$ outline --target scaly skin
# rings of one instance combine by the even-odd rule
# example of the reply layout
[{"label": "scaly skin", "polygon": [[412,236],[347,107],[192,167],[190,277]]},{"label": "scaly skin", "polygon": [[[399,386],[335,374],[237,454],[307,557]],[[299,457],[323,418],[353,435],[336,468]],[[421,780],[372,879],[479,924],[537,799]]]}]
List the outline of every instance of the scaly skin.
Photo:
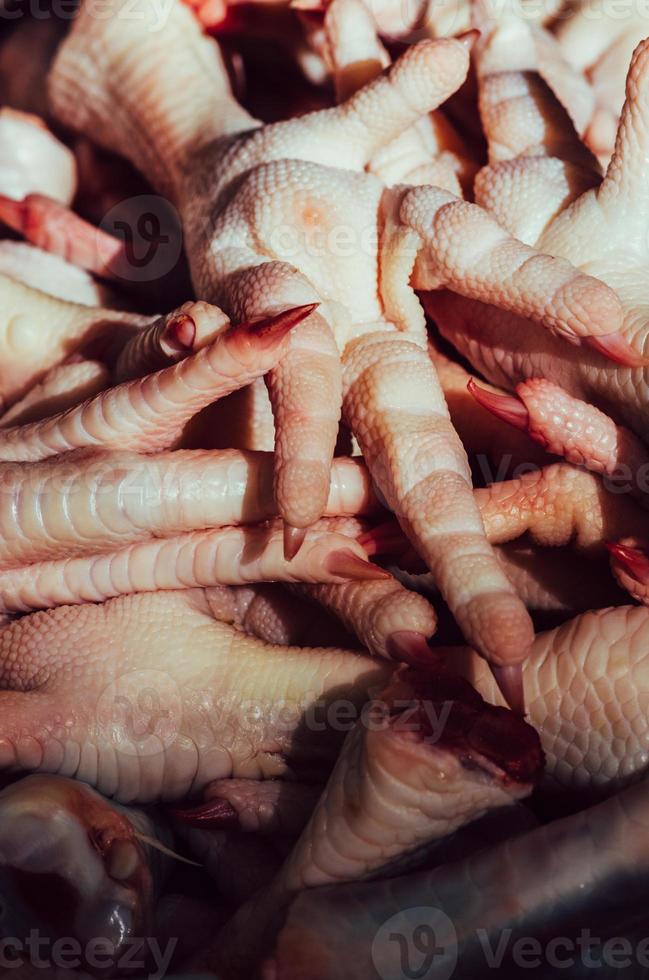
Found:
[{"label": "scaly skin", "polygon": [[[504,571],[519,596],[529,610],[534,612],[558,614],[562,621],[583,612],[629,603],[625,592],[616,586],[607,572],[607,562],[602,554],[599,558],[594,555],[582,556],[564,547],[550,550],[528,545],[523,541],[498,546],[494,549]],[[404,586],[435,602],[437,591],[432,576],[411,571],[392,570]]]},{"label": "scaly skin", "polygon": [[641,8],[630,7],[625,17],[618,19],[606,4],[596,0],[587,0],[575,8],[570,17],[562,19],[558,24],[556,36],[565,58],[578,71],[584,73],[591,83],[596,100],[596,111],[586,134],[588,145],[607,164],[614,149],[617,129],[625,95],[625,80],[634,48],[647,37],[648,28],[646,14]]},{"label": "scaly skin", "polygon": [[421,596],[405,588],[390,575],[386,581],[347,582],[341,585],[318,584],[295,587],[294,591],[316,602],[339,619],[348,630],[357,636],[363,646],[376,656],[399,660],[416,660],[418,656],[423,663],[430,655],[426,640],[434,635],[437,627],[437,618],[432,605]]},{"label": "scaly skin", "polygon": [[[430,929],[435,935],[435,955],[426,975],[432,979],[452,976],[458,980],[473,980],[495,969],[488,952],[504,952],[497,968],[501,975],[561,978],[567,974],[563,950],[574,950],[575,965],[569,967],[570,976],[585,977],[609,970],[599,945],[609,937],[626,936],[647,900],[647,827],[649,820],[649,788],[646,782],[579,814],[558,820],[444,866],[383,882],[360,883],[305,892],[295,899],[262,978],[271,980],[365,980],[375,974],[391,977],[403,976],[404,951],[412,950],[410,964],[427,964],[431,948],[424,938]],[[529,948],[530,937],[537,937],[548,958],[522,960],[512,954]],[[582,924],[598,923],[594,948],[589,946]],[[559,946],[546,945],[543,937],[563,937]],[[628,975],[640,976],[633,965]],[[589,962],[598,966],[582,969]],[[402,935],[403,945],[394,938]]]},{"label": "scaly skin", "polygon": [[516,397],[493,394],[470,382],[469,386],[472,394],[480,404],[499,418],[525,431],[549,453],[562,456],[575,465],[582,466],[619,484],[619,492],[630,492],[646,507],[649,503],[649,454],[643,442],[627,428],[620,426],[594,406],[568,395],[563,389],[544,379],[531,379],[516,386]]},{"label": "scaly skin", "polygon": [[[381,181],[365,171],[376,152],[449,96],[464,80],[469,62],[465,46],[457,41],[428,42],[412,47],[389,71],[340,107],[261,128],[232,99],[215,45],[203,37],[190,12],[173,3],[166,23],[153,33],[146,28],[147,4],[143,1],[144,20],[120,18],[117,2],[113,18],[99,20],[83,10],[60,53],[50,79],[52,101],[59,119],[119,151],[124,151],[161,191],[172,196],[182,215],[196,292],[237,317],[265,314],[278,307],[321,300],[323,306],[294,335],[290,352],[268,382],[277,422],[276,491],[279,509],[289,527],[303,529],[322,514],[340,402],[339,350],[343,358],[343,408],[379,488],[424,553],[466,635],[494,664],[520,663],[531,640],[531,623],[487,546],[472,499],[466,456],[448,421],[441,391],[426,353],[423,314],[408,284],[415,255],[420,254],[412,285],[446,284],[535,317],[550,330],[574,336],[609,331],[620,310],[615,296],[591,279],[575,276],[569,265],[541,258],[508,237],[481,211],[438,189],[405,187],[387,194]],[[320,241],[322,233],[337,235],[340,229],[360,229],[369,241],[346,248]],[[478,239],[486,243],[480,258],[465,243]],[[288,533],[287,544],[291,554],[300,538]],[[404,383],[412,400],[403,402]]]},{"label": "scaly skin", "polygon": [[[469,187],[477,168],[470,158],[470,152],[447,119],[439,112],[431,112],[375,154],[368,169],[388,185],[403,184],[434,184],[462,197],[461,183]],[[378,38],[373,14],[363,0],[332,0],[324,14],[322,55],[331,73],[338,102],[344,101],[380,74],[392,61]],[[470,49],[474,36],[467,35],[464,41]]]},{"label": "scaly skin", "polygon": [[[541,547],[559,547],[568,545],[594,555],[603,553],[603,544],[638,532],[638,528],[646,526],[647,517],[627,492],[610,492],[598,476],[566,463],[556,463],[527,473],[517,478],[473,491],[490,542],[495,545],[507,543],[527,535],[532,543]],[[370,554],[401,554],[407,543],[396,525],[392,522],[374,528],[360,535],[359,540]]]},{"label": "scaly skin", "polygon": [[151,817],[140,811],[126,810],[109,802],[84,783],[51,775],[32,775],[10,785],[0,793],[0,891],[3,901],[3,931],[24,941],[32,928],[52,943],[63,937],[74,939],[83,950],[91,939],[100,935],[115,945],[109,960],[115,963],[127,952],[131,939],[152,934],[156,895],[163,883],[159,855],[137,838],[143,834],[170,844],[170,834],[155,827]]},{"label": "scaly skin", "polygon": [[[548,456],[537,447],[528,436],[512,428],[503,426],[489,414],[479,411],[467,386],[473,376],[461,365],[445,356],[429,341],[429,354],[435,366],[449,411],[452,423],[467,452],[475,457],[485,479],[489,483],[525,472],[526,468],[541,467],[549,462]],[[472,379],[482,387],[486,387],[485,382]]]},{"label": "scaly skin", "polygon": [[0,632],[0,766],[5,769],[51,772],[78,778],[122,802],[184,799],[203,790],[211,781],[231,776],[257,779],[282,776],[322,777],[335,758],[342,738],[334,714],[341,702],[348,713],[359,711],[373,685],[385,683],[391,668],[370,658],[343,650],[272,647],[214,620],[201,590],[124,597],[99,605],[63,608],[22,618]]},{"label": "scaly skin", "polygon": [[600,552],[605,540],[614,540],[636,532],[646,521],[646,516],[626,493],[609,493],[604,484],[597,476],[565,463],[557,463],[513,480],[474,491],[489,539],[493,543],[505,543],[527,534],[536,545],[553,547],[569,545],[588,552]]},{"label": "scaly skin", "polygon": [[[185,424],[204,407],[261,377],[275,367],[287,350],[289,331],[313,309],[292,310],[252,324],[243,324],[216,337],[212,344],[170,367],[106,390],[80,405],[37,422],[0,430],[0,459],[4,461],[37,461],[85,447],[117,448],[150,453],[169,448],[177,444]],[[222,312],[215,308],[208,310],[201,304],[201,316],[211,321],[211,331],[217,332],[222,322]],[[167,326],[193,324],[193,306],[189,303]]]},{"label": "scaly skin", "polygon": [[[591,122],[595,109],[595,93],[580,69],[575,67],[552,33],[534,21],[533,13],[517,2],[511,3],[489,0],[476,0],[472,9],[472,26],[478,29],[488,39],[478,66],[482,74],[494,72],[494,85],[508,85],[506,74],[499,81],[497,76],[500,71],[515,68],[523,70],[534,64],[543,83],[549,87],[567,111],[578,133],[582,136]],[[497,35],[491,34],[495,20],[498,24]],[[532,125],[527,133],[532,139],[535,131]],[[544,4],[543,10],[552,18],[552,14]]]},{"label": "scaly skin", "polygon": [[[390,575],[383,581],[369,581],[369,570],[360,588],[362,571],[359,566],[353,577],[350,568],[348,581],[341,585],[295,585],[290,587],[291,597],[283,591],[261,586],[235,589],[225,592],[209,588],[207,595],[215,617],[225,622],[230,622],[268,642],[290,645],[310,644],[317,637],[318,642],[336,645],[353,643],[355,637],[373,656],[424,665],[432,660],[428,641],[436,629],[436,615],[429,601],[407,588]],[[305,598],[336,618],[341,624],[339,628],[329,616],[317,615],[311,606],[300,602],[299,598]]]},{"label": "scaly skin", "polygon": [[[362,588],[349,587],[361,584],[360,575],[356,582],[350,580],[342,584],[295,585],[291,587],[291,593],[307,598],[331,614],[352,634],[356,636],[365,649],[376,656],[401,661],[426,663],[430,661],[430,652],[427,641],[435,634],[438,620],[433,607],[421,596],[409,590],[386,571],[384,580],[364,581]],[[369,532],[368,525],[353,518],[329,518],[318,523],[328,530],[348,535],[354,539],[363,539]]]},{"label": "scaly skin", "polygon": [[[529,722],[539,731],[547,762],[545,784],[549,790],[609,794],[646,774],[649,728],[646,709],[646,696],[649,667],[649,608],[623,606],[615,608],[587,612],[555,630],[537,636],[523,674]],[[448,656],[489,702],[502,703],[495,683],[480,659],[470,652],[451,651]]]},{"label": "scaly skin", "polygon": [[74,196],[76,188],[76,166],[72,152],[52,134],[41,118],[4,107],[0,112],[0,194],[18,201],[29,194],[38,193],[48,195],[55,200],[68,205]]},{"label": "scaly skin", "polygon": [[301,836],[271,886],[239,911],[218,937],[212,950],[198,958],[229,977],[250,976],[249,968],[265,953],[290,899],[302,889],[368,877],[407,862],[415,850],[447,836],[491,810],[528,796],[542,768],[542,755],[536,733],[514,714],[487,705],[467,684],[442,672],[425,676],[409,670],[373,703],[369,715],[350,732],[323,794]]},{"label": "scaly skin", "polygon": [[[565,463],[558,463],[525,474],[519,478],[474,491],[489,541],[494,545],[505,574],[528,609],[576,613],[620,603],[623,596],[609,579],[601,559],[609,542],[617,542],[647,526],[647,517],[622,486],[607,487],[597,476]],[[396,573],[403,583],[434,601],[437,589],[433,576],[421,574],[421,561],[407,546],[407,542],[394,522],[389,522],[362,533],[358,538],[370,555],[392,555],[399,568],[409,571]],[[639,599],[642,586],[615,574],[621,585]],[[585,558],[567,553],[566,548],[584,553]],[[560,553],[546,552],[546,548],[561,549]]]},{"label": "scaly skin", "polygon": [[187,302],[176,310],[154,321],[128,339],[118,352],[114,368],[115,381],[119,383],[141,377],[175,363],[191,353],[202,349],[212,343],[231,326],[229,318],[215,306],[202,302]]},{"label": "scaly skin", "polygon": [[316,645],[353,647],[353,637],[322,610],[318,611],[309,603],[301,602],[278,585],[261,584],[252,586],[206,588],[206,598],[214,617],[220,621],[227,622],[264,641],[275,645],[298,646],[311,646]]},{"label": "scaly skin", "polygon": [[[272,490],[272,455],[225,451],[221,452],[177,451],[147,456],[127,452],[81,450],[36,463],[0,464],[0,561],[5,569],[38,561],[110,552],[136,542],[207,528],[244,523],[255,523],[277,515]],[[365,468],[354,460],[340,458],[335,460],[327,509],[333,515],[357,514],[377,507]]]},{"label": "scaly skin", "polygon": [[93,397],[107,388],[110,382],[110,372],[106,365],[97,360],[85,359],[73,356],[69,361],[50,369],[40,382],[31,387],[22,399],[12,405],[10,409],[0,416],[0,427],[4,428],[17,425],[24,425],[38,421],[65,411]]},{"label": "scaly skin", "polygon": [[298,555],[290,562],[284,557],[282,529],[242,526],[195,532],[174,537],[144,541],[113,553],[35,563],[0,573],[0,612],[24,612],[86,602],[99,602],[122,595],[200,587],[267,582],[345,582],[352,578],[367,582],[389,578],[388,573],[368,562],[365,552],[356,542],[340,534],[311,529]]},{"label": "scaly skin", "polygon": [[[624,311],[622,361],[629,362],[628,345],[637,353],[636,367],[609,364],[597,353],[565,349],[524,319],[504,316],[492,306],[471,304],[450,295],[430,296],[428,307],[442,331],[491,380],[507,388],[526,378],[544,378],[561,386],[570,394],[600,408],[644,439],[648,415],[648,369],[642,356],[648,339],[645,288],[649,243],[642,220],[649,123],[646,93],[649,82],[649,41],[638,47],[628,74],[627,96],[614,157],[603,181],[593,167],[583,167],[583,150],[566,117],[557,129],[557,108],[549,91],[532,90],[528,76],[501,63],[499,73],[517,87],[517,96],[488,105],[489,75],[481,77],[481,113],[490,147],[503,147],[502,132],[508,133],[509,157],[504,159],[502,154],[477,177],[476,196],[515,235],[554,255],[569,259],[582,270],[599,277],[618,292]],[[539,145],[531,156],[526,151],[532,129],[544,134],[545,149]],[[581,154],[582,164],[575,164],[576,154]]]}]

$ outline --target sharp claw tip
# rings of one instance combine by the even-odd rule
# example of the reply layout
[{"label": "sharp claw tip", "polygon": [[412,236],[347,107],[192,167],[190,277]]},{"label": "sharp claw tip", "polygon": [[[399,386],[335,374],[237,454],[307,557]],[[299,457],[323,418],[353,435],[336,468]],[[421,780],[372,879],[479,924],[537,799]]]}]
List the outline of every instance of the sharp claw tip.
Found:
[{"label": "sharp claw tip", "polygon": [[523,402],[515,396],[495,393],[479,387],[471,377],[467,384],[467,389],[478,403],[498,418],[523,431],[527,431],[529,426],[529,414]]},{"label": "sharp claw tip", "polygon": [[326,558],[326,568],[329,573],[346,579],[365,581],[373,581],[390,579],[390,574],[378,566],[362,558],[350,549],[341,549],[333,552]]},{"label": "sharp claw tip", "polygon": [[621,333],[617,331],[609,334],[596,336],[592,335],[582,338],[585,344],[609,360],[624,367],[635,368],[649,365],[649,359],[639,352],[625,339]]},{"label": "sharp claw tip", "polygon": [[307,532],[307,528],[300,528],[284,523],[283,542],[285,561],[292,561],[296,557],[300,550],[305,539]]},{"label": "sharp claw tip", "polygon": [[260,340],[277,343],[292,329],[313,313],[318,307],[319,303],[311,303],[289,309],[278,314],[253,322],[240,325],[250,334]]},{"label": "sharp claw tip", "polygon": [[643,585],[649,585],[649,552],[644,548],[620,542],[610,542],[605,542],[605,546],[615,561],[624,568],[626,572]]},{"label": "sharp claw tip", "polygon": [[523,679],[522,664],[499,666],[491,664],[490,667],[495,680],[502,694],[512,711],[524,717],[526,712]]},{"label": "sharp claw tip", "polygon": [[171,807],[166,811],[172,819],[189,826],[208,828],[226,828],[239,826],[239,815],[229,802],[222,798],[216,797],[194,807],[186,808]]},{"label": "sharp claw tip", "polygon": [[392,659],[409,664],[410,666],[429,669],[437,665],[437,661],[428,643],[428,639],[424,634],[410,630],[394,631],[388,639],[386,645],[388,653]]}]

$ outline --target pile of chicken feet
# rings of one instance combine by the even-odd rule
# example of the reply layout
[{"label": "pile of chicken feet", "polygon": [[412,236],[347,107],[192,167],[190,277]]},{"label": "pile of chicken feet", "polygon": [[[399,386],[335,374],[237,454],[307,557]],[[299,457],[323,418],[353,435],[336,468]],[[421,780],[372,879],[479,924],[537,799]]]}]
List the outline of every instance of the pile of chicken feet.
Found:
[{"label": "pile of chicken feet", "polygon": [[[642,11],[610,17],[603,1],[497,0],[252,0],[82,0],[73,17],[15,17],[0,42],[0,927],[26,980],[42,975],[23,941],[30,932],[74,939],[80,952],[74,964],[51,959],[52,977],[200,975],[236,980],[403,980],[403,961],[386,922],[434,905],[451,925],[444,956],[426,965],[428,980],[490,975],[475,942],[476,929],[525,936],[567,931],[585,916],[605,935],[637,937],[649,890],[649,517],[649,22]],[[154,275],[137,256],[165,253]]]}]

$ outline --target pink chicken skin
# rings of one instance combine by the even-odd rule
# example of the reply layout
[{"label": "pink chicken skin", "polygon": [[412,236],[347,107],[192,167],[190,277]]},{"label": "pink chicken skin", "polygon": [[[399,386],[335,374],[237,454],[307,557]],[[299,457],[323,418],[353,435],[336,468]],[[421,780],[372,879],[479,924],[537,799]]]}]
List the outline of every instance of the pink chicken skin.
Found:
[{"label": "pink chicken skin", "polygon": [[[423,312],[411,287],[446,286],[532,318],[551,334],[575,341],[614,332],[621,321],[620,303],[608,288],[564,262],[539,255],[507,235],[484,211],[436,187],[388,186],[370,171],[375,154],[451,95],[465,81],[469,60],[468,44],[455,40],[428,41],[411,47],[386,75],[376,78],[339,107],[263,127],[233,99],[218,49],[186,8],[174,2],[160,31],[148,32],[145,21],[151,12],[143,0],[142,18],[124,23],[117,13],[101,22],[82,12],[56,59],[49,81],[53,107],[60,121],[118,151],[126,149],[132,162],[175,204],[183,219],[185,243],[196,290],[237,320],[313,302],[321,305],[291,336],[287,354],[267,380],[276,423],[275,495],[286,526],[286,556],[296,554],[307,528],[323,514],[341,408],[359,443],[378,489],[431,569],[467,638],[491,663],[514,701],[519,696],[520,665],[533,638],[530,619],[487,544],[473,501],[466,455],[449,421],[438,379],[426,352]],[[349,223],[366,231],[367,245],[354,242],[351,256],[328,244],[323,253],[317,239]],[[467,242],[484,240],[485,252],[476,258]],[[297,244],[279,230],[295,228]],[[178,99],[178,79],[183,78],[182,99]]]}]

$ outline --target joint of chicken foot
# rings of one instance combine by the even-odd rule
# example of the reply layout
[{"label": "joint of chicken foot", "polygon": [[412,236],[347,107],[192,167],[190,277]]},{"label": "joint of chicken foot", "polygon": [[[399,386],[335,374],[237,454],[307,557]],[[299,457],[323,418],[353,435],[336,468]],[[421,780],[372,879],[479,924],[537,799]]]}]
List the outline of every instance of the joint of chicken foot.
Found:
[{"label": "joint of chicken foot", "polygon": [[[622,304],[615,291],[597,278],[579,272],[568,262],[536,251],[512,237],[482,207],[459,199],[445,190],[430,186],[409,188],[402,199],[399,215],[402,223],[417,233],[421,242],[411,281],[417,290],[424,291],[445,287],[462,296],[495,305],[500,309],[532,320],[560,339],[575,345],[594,335],[610,336],[610,326],[621,327],[624,319]],[[479,256],[467,244],[474,241],[487,243]],[[455,248],[460,228],[463,233],[464,251]]]}]

